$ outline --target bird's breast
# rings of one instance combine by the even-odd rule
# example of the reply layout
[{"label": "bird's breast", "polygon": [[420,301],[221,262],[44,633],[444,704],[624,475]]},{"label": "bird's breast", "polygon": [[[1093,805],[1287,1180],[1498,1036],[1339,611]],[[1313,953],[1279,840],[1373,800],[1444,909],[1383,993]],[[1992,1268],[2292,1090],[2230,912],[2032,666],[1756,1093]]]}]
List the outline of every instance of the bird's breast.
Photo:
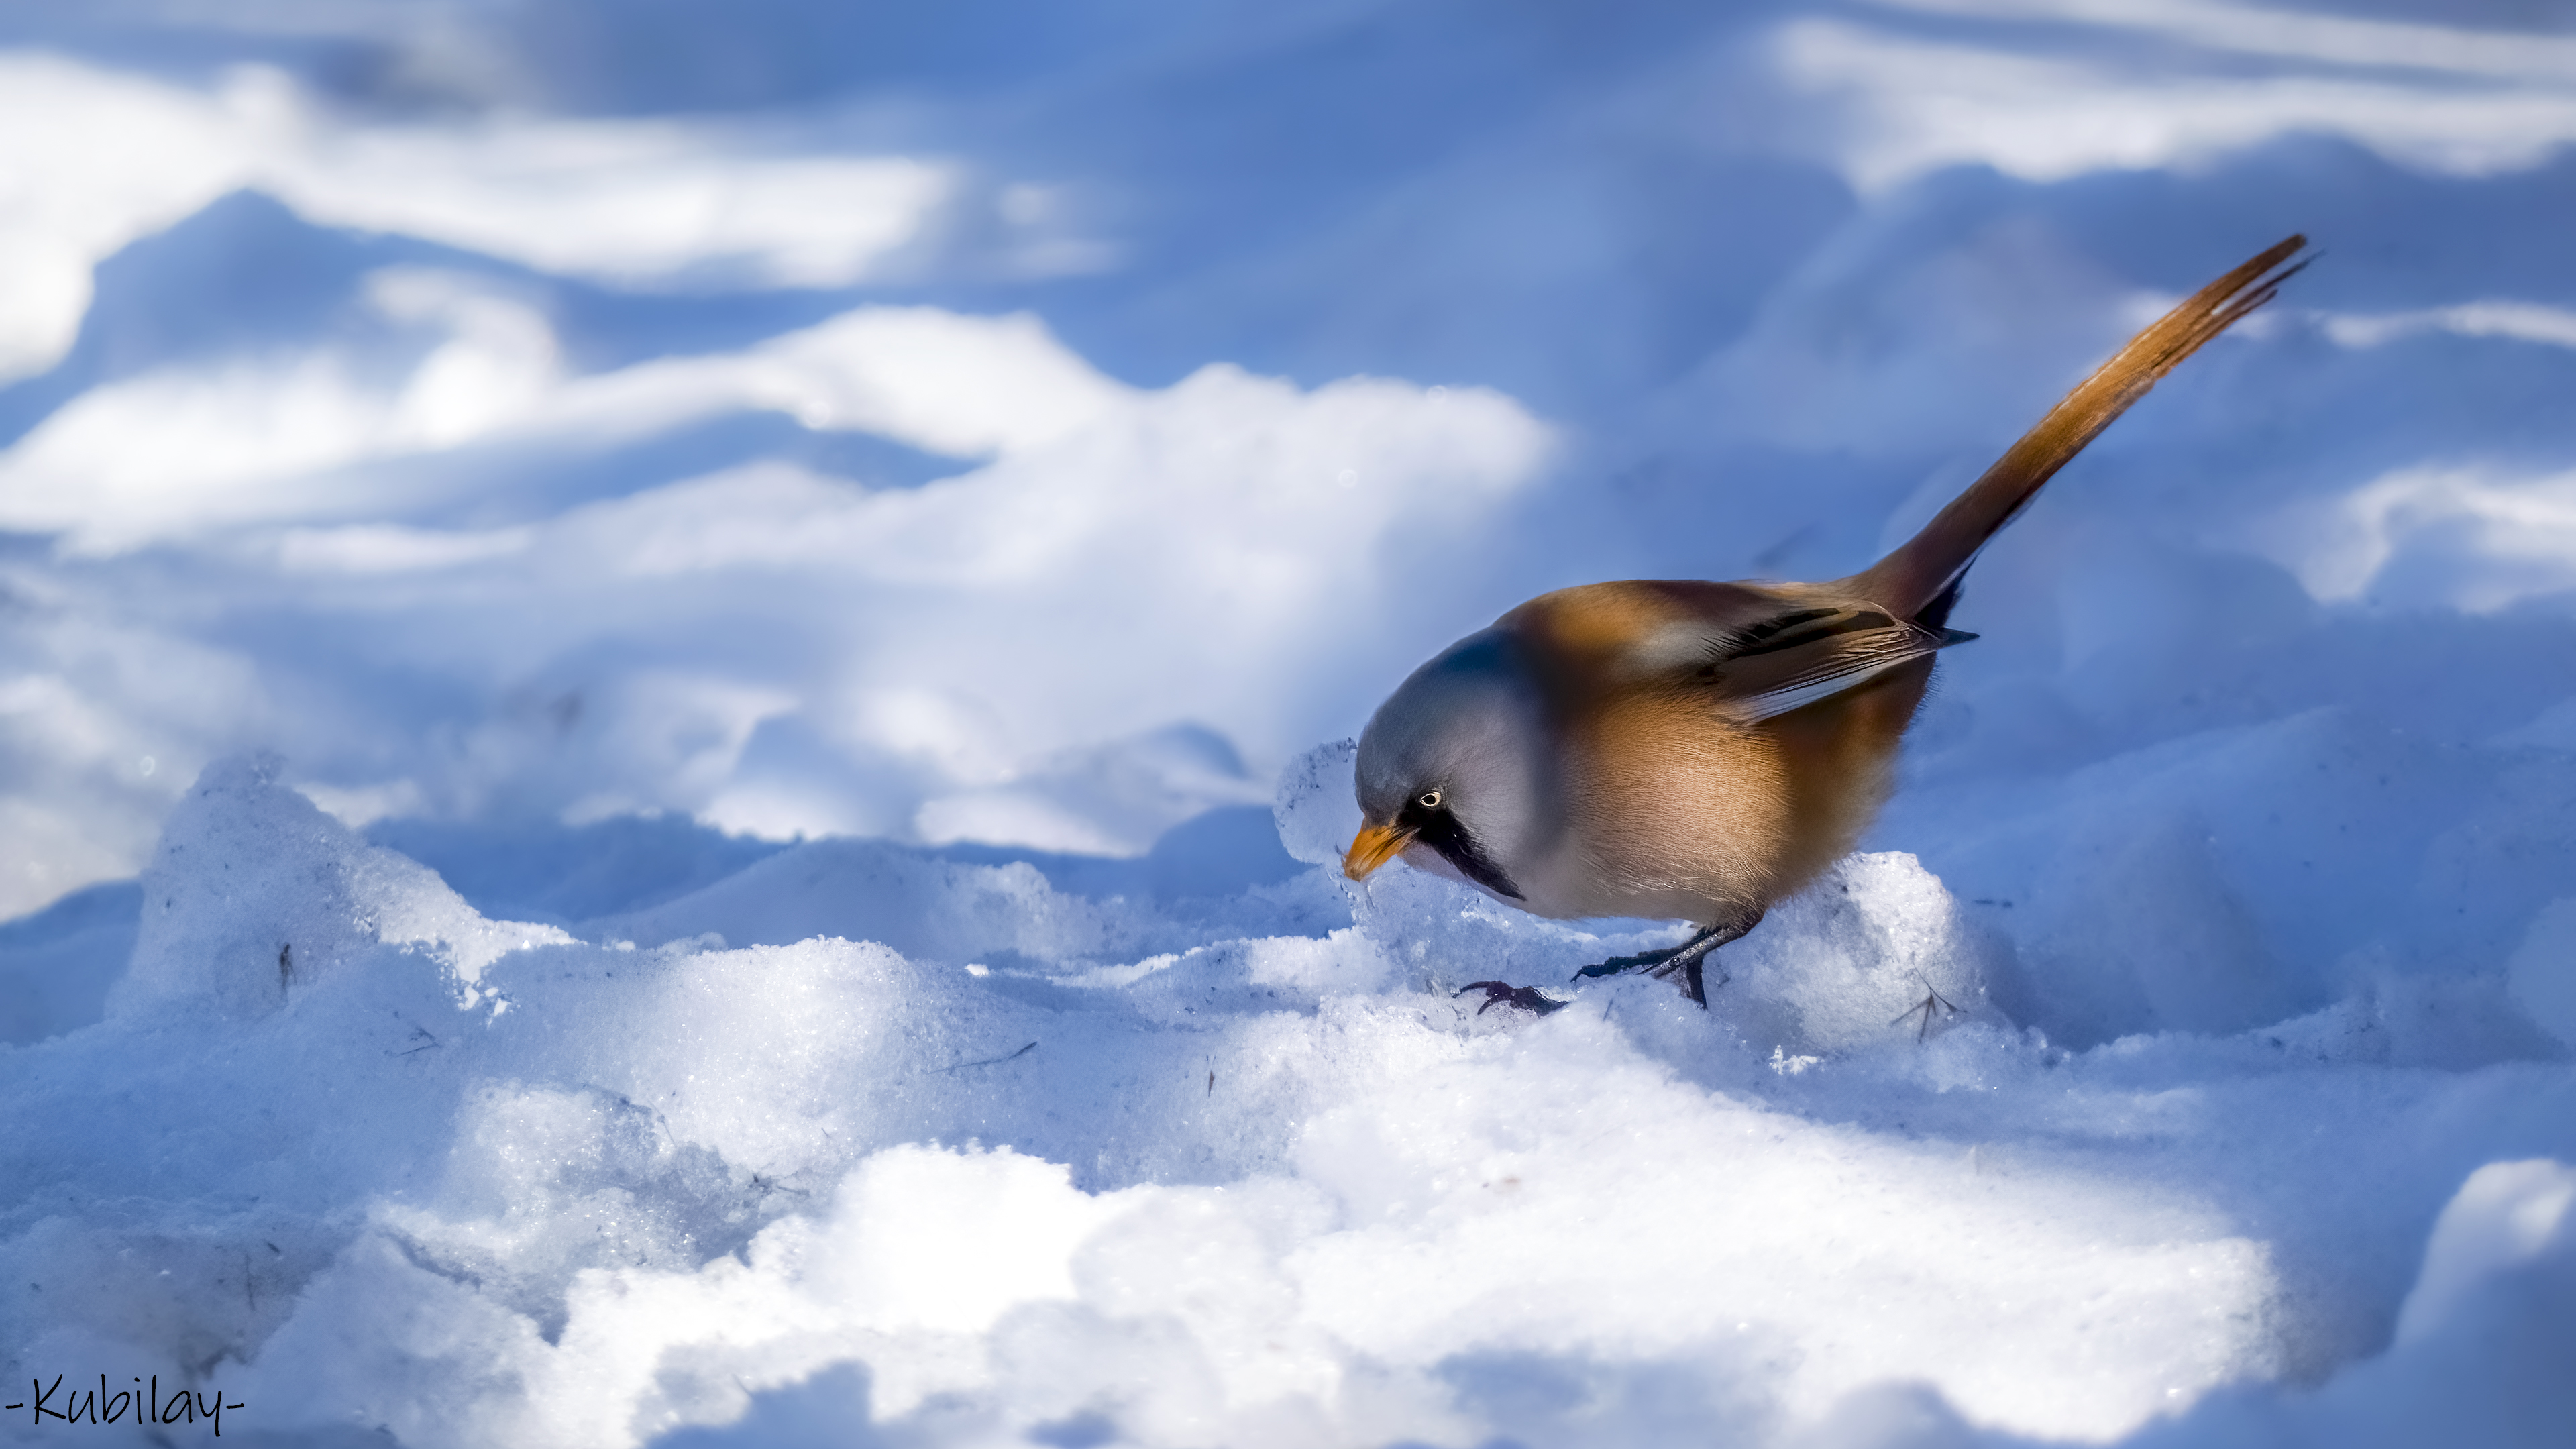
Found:
[{"label": "bird's breast", "polygon": [[1764,906],[1793,825],[1784,762],[1773,736],[1701,698],[1667,692],[1635,691],[1609,695],[1565,730],[1565,837],[1545,871],[1533,872],[1560,915],[1618,915],[1713,920],[1746,906]]}]

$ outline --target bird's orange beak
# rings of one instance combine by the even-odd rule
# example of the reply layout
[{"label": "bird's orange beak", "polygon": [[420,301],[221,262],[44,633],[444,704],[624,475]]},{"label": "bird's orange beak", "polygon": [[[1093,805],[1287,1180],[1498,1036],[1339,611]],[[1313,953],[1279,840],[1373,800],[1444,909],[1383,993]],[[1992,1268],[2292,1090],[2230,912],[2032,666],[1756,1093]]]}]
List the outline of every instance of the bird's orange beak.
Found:
[{"label": "bird's orange beak", "polygon": [[1344,873],[1348,879],[1362,880],[1402,851],[1416,835],[1414,830],[1392,826],[1364,825],[1349,848],[1344,861]]}]

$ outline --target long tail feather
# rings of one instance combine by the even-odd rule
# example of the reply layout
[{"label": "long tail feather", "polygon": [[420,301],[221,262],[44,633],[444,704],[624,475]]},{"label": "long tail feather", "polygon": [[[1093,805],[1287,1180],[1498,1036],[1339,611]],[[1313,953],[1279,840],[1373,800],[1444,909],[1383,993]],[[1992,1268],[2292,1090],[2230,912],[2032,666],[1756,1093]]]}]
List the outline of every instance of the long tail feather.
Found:
[{"label": "long tail feather", "polygon": [[2222,276],[2140,333],[2065,398],[1911,540],[1847,583],[1853,593],[1888,607],[1900,617],[1913,618],[1945,599],[1987,541],[2010,522],[2065,464],[2186,357],[2274,296],[2279,286],[2307,264],[2281,265],[2307,245],[2304,236],[2291,236]]}]

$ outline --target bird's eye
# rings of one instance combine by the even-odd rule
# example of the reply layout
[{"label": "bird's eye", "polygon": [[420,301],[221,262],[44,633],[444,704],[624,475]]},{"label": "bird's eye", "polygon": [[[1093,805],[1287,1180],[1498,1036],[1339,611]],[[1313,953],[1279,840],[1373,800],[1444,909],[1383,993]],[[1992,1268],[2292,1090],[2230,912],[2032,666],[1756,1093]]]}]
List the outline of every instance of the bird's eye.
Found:
[{"label": "bird's eye", "polygon": [[1423,807],[1429,809],[1436,809],[1442,804],[1444,797],[1443,792],[1437,788],[1423,793],[1418,799],[1418,803]]}]

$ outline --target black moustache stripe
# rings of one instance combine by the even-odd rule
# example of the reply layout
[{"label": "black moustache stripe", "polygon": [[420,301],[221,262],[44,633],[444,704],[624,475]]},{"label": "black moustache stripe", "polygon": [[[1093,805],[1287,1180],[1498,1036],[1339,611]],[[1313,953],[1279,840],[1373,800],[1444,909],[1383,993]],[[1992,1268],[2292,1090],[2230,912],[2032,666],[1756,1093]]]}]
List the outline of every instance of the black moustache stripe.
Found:
[{"label": "black moustache stripe", "polygon": [[1433,849],[1469,879],[1507,899],[1518,901],[1526,899],[1508,875],[1485,853],[1452,812],[1445,809],[1423,809],[1417,805],[1408,807],[1399,823],[1413,827],[1417,838]]}]

